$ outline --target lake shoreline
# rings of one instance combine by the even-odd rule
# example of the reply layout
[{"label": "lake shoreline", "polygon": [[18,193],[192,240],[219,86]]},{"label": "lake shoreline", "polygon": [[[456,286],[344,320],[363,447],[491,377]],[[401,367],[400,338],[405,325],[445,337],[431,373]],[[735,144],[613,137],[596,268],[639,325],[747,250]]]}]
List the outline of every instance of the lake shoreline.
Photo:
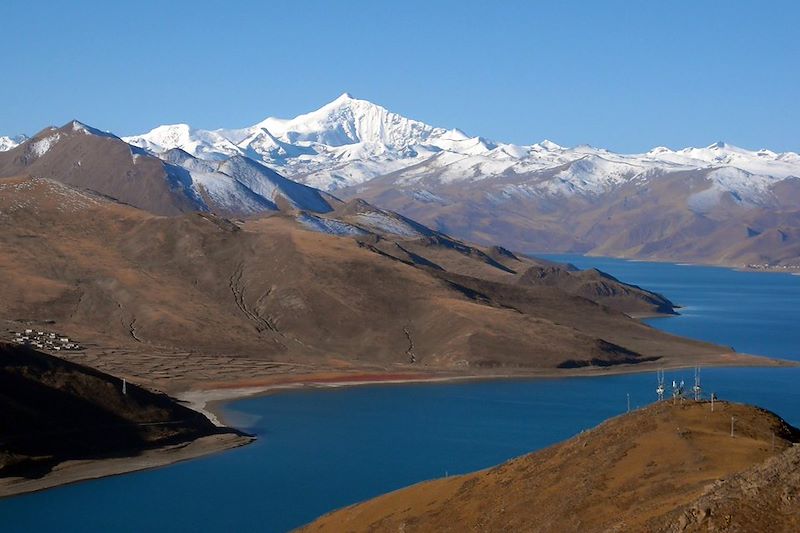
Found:
[{"label": "lake shoreline", "polygon": [[97,479],[164,467],[186,461],[219,453],[246,445],[254,441],[252,437],[232,432],[205,436],[188,442],[144,450],[135,456],[118,457],[102,459],[80,460],[71,460],[58,464],[52,471],[40,478],[24,478],[16,477],[0,478],[0,500],[68,485]]},{"label": "lake shoreline", "polygon": [[[676,258],[662,258],[656,257],[640,258],[632,256],[610,255],[585,253],[583,254],[576,254],[588,258],[599,259],[608,258],[631,262],[642,263],[673,264],[681,266],[689,266],[719,268],[748,273],[784,274],[793,275],[800,275],[800,267],[795,267],[785,268],[779,265],[762,267],[756,267],[745,264],[737,263],[711,262],[700,260],[688,260]],[[562,255],[571,254],[571,252],[541,252],[537,253],[527,253],[524,255],[536,257],[552,255]]]},{"label": "lake shoreline", "polygon": [[[182,404],[201,413],[219,427],[231,427],[226,423],[224,409],[227,404],[238,400],[297,390],[339,389],[346,387],[472,382],[487,381],[556,379],[589,377],[595,378],[652,372],[658,369],[673,370],[691,368],[694,363],[658,365],[656,361],[632,365],[562,369],[545,369],[525,372],[491,373],[397,372],[366,370],[359,372],[318,372],[301,375],[284,375],[262,380],[244,380],[235,382],[202,384],[171,394]],[[39,479],[13,478],[0,479],[0,499],[11,497],[105,477],[165,467],[181,462],[209,456],[253,443],[258,437],[230,433],[204,437],[185,443],[146,450],[137,455],[96,460],[68,461],[55,467],[53,471]],[[732,352],[727,352],[702,361],[701,366],[718,368],[751,367],[757,368],[798,367],[799,362]]]},{"label": "lake shoreline", "polygon": [[679,363],[660,365],[656,362],[606,367],[589,367],[573,369],[544,369],[536,371],[517,372],[497,374],[480,373],[464,374],[446,374],[360,373],[351,375],[343,374],[332,376],[328,373],[312,374],[303,377],[295,376],[290,380],[269,379],[260,384],[237,382],[208,388],[196,387],[175,394],[176,399],[193,409],[204,414],[217,425],[226,426],[224,414],[225,405],[242,399],[266,396],[283,392],[303,390],[339,389],[347,387],[496,381],[584,378],[596,378],[653,372],[657,370],[679,370],[698,366],[712,368],[784,368],[800,367],[800,362],[762,356],[757,356],[732,352],[719,355],[730,360],[707,360],[701,363]]}]

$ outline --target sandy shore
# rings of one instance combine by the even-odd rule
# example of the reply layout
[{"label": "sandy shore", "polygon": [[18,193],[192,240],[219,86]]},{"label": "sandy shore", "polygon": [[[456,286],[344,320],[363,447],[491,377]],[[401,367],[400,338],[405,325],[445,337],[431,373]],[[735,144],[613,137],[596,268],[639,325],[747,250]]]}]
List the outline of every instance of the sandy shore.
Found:
[{"label": "sandy shore", "polygon": [[94,460],[81,460],[67,461],[58,465],[49,473],[42,478],[34,479],[16,477],[0,478],[0,498],[15,495],[39,491],[67,484],[137,471],[152,469],[242,446],[252,442],[253,438],[231,433],[203,437],[187,443],[147,450],[135,456]]},{"label": "sandy shore", "polygon": [[229,382],[201,383],[188,390],[175,392],[174,396],[189,407],[202,413],[219,426],[226,426],[222,407],[228,402],[244,398],[272,394],[287,390],[423,383],[436,383],[520,379],[554,379],[576,377],[595,377],[654,372],[658,369],[675,370],[693,367],[697,364],[704,367],[800,367],[798,362],[731,352],[719,355],[707,361],[690,364],[669,364],[647,363],[606,367],[590,367],[570,369],[546,369],[504,373],[461,373],[421,372],[417,373],[399,372],[316,372],[303,375],[277,376],[261,379],[251,379]]}]

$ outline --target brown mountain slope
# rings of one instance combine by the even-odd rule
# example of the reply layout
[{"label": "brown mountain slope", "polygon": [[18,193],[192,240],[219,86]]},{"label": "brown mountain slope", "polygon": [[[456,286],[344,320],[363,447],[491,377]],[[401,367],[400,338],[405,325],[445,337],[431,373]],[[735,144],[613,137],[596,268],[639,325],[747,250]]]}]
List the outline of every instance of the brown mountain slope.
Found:
[{"label": "brown mountain slope", "polygon": [[151,392],[130,383],[122,393],[122,380],[101,372],[23,347],[0,343],[0,478],[12,476],[39,477],[48,473],[53,466],[66,460],[95,459],[133,455],[145,449],[190,441],[200,437],[229,431],[215,426],[202,415],[178,404],[165,395]]},{"label": "brown mountain slope", "polygon": [[525,286],[535,286],[540,285],[557,286],[572,294],[578,295],[617,309],[634,313],[663,313],[670,314],[674,313],[674,305],[667,299],[660,295],[644,290],[639,287],[623,283],[611,276],[596,269],[574,272],[555,266],[535,266],[527,269],[520,277],[518,283]]},{"label": "brown mountain slope", "polygon": [[300,208],[321,212],[328,212],[340,201],[318,190],[296,183],[245,157],[238,156],[219,162],[202,161],[178,149],[156,156],[140,148],[129,145],[112,134],[94,129],[75,120],[59,128],[49,127],[9,152],[0,152],[0,178],[26,175],[47,178],[79,188],[93,191],[156,214],[171,215],[197,211],[206,211],[229,215],[242,216]]},{"label": "brown mountain slope", "polygon": [[0,153],[0,177],[27,175],[53,179],[72,186],[92,190],[155,213],[169,215],[201,210],[202,201],[191,189],[189,183],[179,169],[167,166],[163,161],[127,144],[117,137],[90,128],[74,120],[61,128],[47,128],[23,144],[10,151]]},{"label": "brown mountain slope", "polygon": [[[800,432],[771,413],[749,406],[717,402],[712,413],[710,403],[685,402],[674,405],[668,400],[610,420],[565,442],[485,471],[422,483],[330,514],[305,527],[302,531],[408,531],[632,531],[662,531],[675,514],[703,494],[709,484],[764,462],[800,440]],[[756,523],[768,526],[771,519],[768,515],[758,515]],[[728,505],[729,512],[747,517],[748,508],[733,509]],[[735,439],[730,436],[731,416],[736,418]]]},{"label": "brown mountain slope", "polygon": [[417,265],[371,250],[356,239],[308,231],[291,216],[279,215],[237,223],[206,214],[160,217],[43,179],[0,180],[0,256],[0,317],[7,320],[53,320],[60,331],[104,349],[208,355],[225,355],[324,367],[378,365],[382,368],[475,370],[482,368],[534,369],[639,362],[657,359],[666,364],[691,364],[701,359],[718,361],[722,348],[661,333],[608,307],[550,286],[520,286]]},{"label": "brown mountain slope", "polygon": [[331,215],[326,216],[355,226],[371,233],[357,238],[365,247],[400,260],[452,273],[528,287],[539,286],[554,287],[574,295],[580,296],[630,314],[674,314],[674,304],[662,296],[622,282],[597,270],[580,271],[552,262],[517,254],[498,246],[482,247],[463,242],[429,228],[394,212],[379,209],[360,199],[356,199],[343,204]]}]

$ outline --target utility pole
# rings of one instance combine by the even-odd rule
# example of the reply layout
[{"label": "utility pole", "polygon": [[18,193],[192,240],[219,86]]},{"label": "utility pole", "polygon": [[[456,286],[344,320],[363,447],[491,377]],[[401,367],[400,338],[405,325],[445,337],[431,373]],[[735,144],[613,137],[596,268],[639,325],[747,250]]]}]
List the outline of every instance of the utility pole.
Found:
[{"label": "utility pole", "polygon": [[125,378],[123,378],[122,383],[122,391],[123,395],[126,395],[127,393],[127,383]]}]

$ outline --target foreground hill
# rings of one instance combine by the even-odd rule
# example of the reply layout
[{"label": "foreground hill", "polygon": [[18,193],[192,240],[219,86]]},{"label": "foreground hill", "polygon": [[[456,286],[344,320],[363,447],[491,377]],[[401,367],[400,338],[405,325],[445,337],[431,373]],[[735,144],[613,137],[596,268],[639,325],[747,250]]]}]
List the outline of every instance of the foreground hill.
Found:
[{"label": "foreground hill", "polygon": [[[0,479],[13,477],[38,478],[48,475],[56,465],[72,460],[95,460],[135,455],[145,450],[189,442],[203,437],[232,432],[216,426],[201,414],[180,405],[165,395],[151,392],[133,384],[127,384],[123,394],[122,379],[24,347],[0,343]],[[4,481],[0,486],[0,496],[9,488]]]},{"label": "foreground hill", "polygon": [[[614,302],[608,290],[620,292],[619,306],[646,312],[670,304],[663,298],[594,274],[573,276],[565,270],[554,275],[546,264],[522,259],[503,249],[478,249],[386,212],[350,203],[329,217],[302,212],[234,222],[205,213],[160,217],[51,180],[34,178],[0,180],[0,221],[9,231],[0,232],[0,263],[5,279],[0,289],[0,316],[9,323],[53,321],[56,328],[107,354],[109,349],[124,349],[139,353],[194,354],[186,366],[197,369],[204,355],[242,357],[304,365],[344,368],[443,369],[472,372],[484,369],[549,369],[654,362],[673,364],[732,361],[721,355],[726,349],[661,333],[600,302]],[[96,365],[119,361],[114,373],[131,371],[133,358],[97,356]],[[176,379],[173,364],[154,373],[134,374],[150,380],[157,375]],[[397,235],[397,226],[410,228],[421,234]]]},{"label": "foreground hill", "polygon": [[[330,514],[303,528],[303,531],[593,531],[794,531],[800,523],[800,510],[795,501],[798,484],[798,456],[800,432],[770,412],[748,406],[717,402],[712,413],[710,403],[687,402],[674,405],[669,400],[610,420],[563,443],[481,472],[421,483]],[[730,437],[731,417],[735,417],[735,438]]]},{"label": "foreground hill", "polygon": [[[677,532],[733,531],[785,532],[800,531],[800,507],[797,500],[800,489],[800,446],[796,445],[749,469],[709,486],[701,497],[681,509],[675,511],[662,522],[664,531]],[[654,522],[654,527],[658,527],[658,522]]]}]

